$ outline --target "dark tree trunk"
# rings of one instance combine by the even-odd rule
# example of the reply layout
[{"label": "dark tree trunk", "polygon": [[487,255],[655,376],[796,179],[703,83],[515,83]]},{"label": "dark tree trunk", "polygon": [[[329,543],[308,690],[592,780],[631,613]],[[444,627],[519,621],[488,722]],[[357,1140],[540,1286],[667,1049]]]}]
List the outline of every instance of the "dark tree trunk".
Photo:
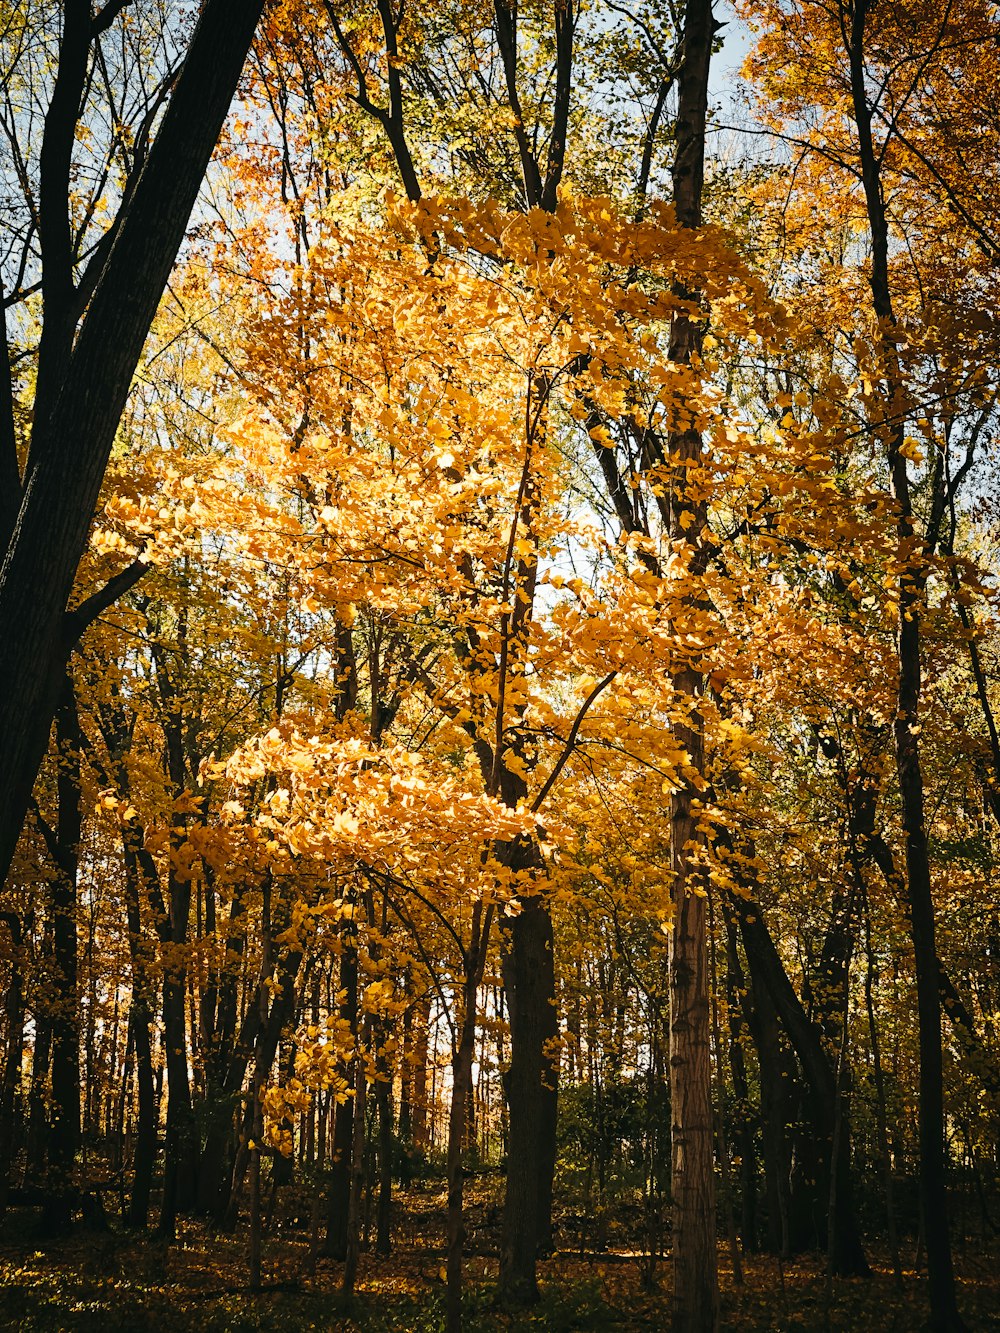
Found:
[{"label": "dark tree trunk", "polygon": [[[801,1147],[821,1154],[819,1184],[809,1184],[809,1207],[811,1218],[826,1218],[837,1104],[842,1098],[835,1071],[824,1048],[819,1030],[809,1019],[785,971],[764,920],[760,906],[750,897],[734,897],[731,901],[739,922],[756,1001],[767,994],[799,1059],[809,1092],[803,1104],[813,1125]],[[869,1276],[870,1271],[858,1231],[849,1161],[849,1122],[845,1112],[838,1137],[838,1150],[833,1168],[837,1173],[837,1207],[834,1242],[831,1253],[833,1272],[847,1276]]]},{"label": "dark tree trunk", "polygon": [[[326,1256],[342,1262],[346,1259],[348,1247],[352,1160],[354,1133],[355,1100],[352,1096],[337,1105],[333,1135],[331,1176],[328,1199],[326,1236],[323,1252]],[[344,935],[342,947],[340,973],[340,989],[345,993],[339,1014],[358,1038],[358,963],[357,942],[353,935]]]},{"label": "dark tree trunk", "polygon": [[175,1237],[177,1213],[192,1207],[196,1194],[197,1150],[196,1132],[189,1080],[183,975],[172,969],[165,970],[163,989],[163,1021],[168,1100],[166,1122],[163,1196],[159,1224],[160,1233],[169,1240]]},{"label": "dark tree trunk", "polygon": [[409,1002],[403,1015],[401,1050],[400,1085],[400,1096],[398,1126],[399,1138],[404,1145],[412,1141],[412,1092],[414,1084],[414,1052],[413,1033],[415,1004],[412,1000],[412,973],[408,967],[405,975],[404,990]]},{"label": "dark tree trunk", "polygon": [[[161,898],[157,868],[145,845],[145,829],[137,816],[122,823],[122,845],[126,915],[131,973],[131,1000],[129,1014],[129,1033],[135,1057],[136,1091],[138,1106],[133,1168],[133,1189],[127,1217],[129,1227],[141,1229],[147,1225],[157,1149],[158,1121],[151,1037],[154,1007],[149,955],[143,933],[143,901],[144,893],[154,914],[157,932],[161,941],[166,940],[168,928]],[[126,710],[118,701],[110,701],[98,709],[98,721],[111,763],[105,770],[92,747],[88,755],[105,787],[116,785],[120,801],[131,802],[131,776],[126,759],[131,730]]]},{"label": "dark tree trunk", "polygon": [[53,944],[57,1001],[52,1017],[51,1076],[51,1110],[47,1141],[46,1199],[42,1222],[43,1233],[53,1236],[63,1234],[70,1228],[74,1193],[73,1170],[80,1139],[80,1044],[77,975],[77,881],[82,824],[81,787],[82,741],[72,678],[67,674],[56,716],[55,728],[58,810],[57,828],[50,848],[58,869],[52,885]]},{"label": "dark tree trunk", "polygon": [[889,426],[886,447],[902,567],[898,580],[897,660],[899,673],[897,707],[893,727],[905,842],[906,877],[916,977],[920,1064],[919,1138],[921,1211],[927,1254],[932,1326],[941,1333],[963,1333],[966,1327],[958,1311],[948,1218],[939,970],[935,937],[935,916],[925,820],[923,780],[919,740],[921,689],[921,620],[926,582],[927,543],[919,540],[914,521],[906,456],[905,382],[894,334],[896,324],[889,278],[889,230],[881,176],[882,153],[874,145],[866,63],[865,28],[873,0],[856,0],[844,10],[850,67],[851,92],[872,248],[870,279],[873,311],[882,329],[879,345]]},{"label": "dark tree trunk", "polygon": [[45,1158],[46,1134],[45,1085],[49,1070],[52,1030],[52,1025],[46,1008],[38,1006],[35,1012],[35,1036],[32,1052],[32,1068],[28,1099],[28,1121],[26,1139],[25,1172],[26,1178],[35,1178],[41,1174]]},{"label": "dark tree trunk", "polygon": [[[673,914],[670,957],[670,1050],[673,1219],[673,1333],[713,1333],[719,1321],[710,1041],[710,1017],[706,898],[698,883],[692,854],[701,840],[695,784],[686,780],[671,802],[671,869],[673,873]],[[673,200],[679,224],[689,229],[701,226],[709,68],[714,30],[711,0],[686,0],[683,21],[683,60],[679,69],[675,156],[672,173]],[[696,578],[704,566],[699,546],[706,523],[705,503],[699,496],[702,440],[698,429],[691,428],[670,439],[671,490],[669,527],[674,543],[690,543],[689,578]],[[699,701],[704,683],[694,667],[682,666],[672,674],[674,688],[689,701],[690,717],[677,734],[693,774],[700,779],[705,769]],[[697,318],[679,313],[673,320],[669,349],[672,362],[689,365],[700,355],[703,329]],[[691,611],[699,604],[696,593],[685,599]]]},{"label": "dark tree trunk", "polygon": [[414,1016],[413,1078],[412,1085],[412,1140],[415,1152],[424,1153],[428,1146],[428,1109],[427,1072],[429,1053],[429,1030],[431,1010],[430,995],[425,993],[415,1001]]},{"label": "dark tree trunk", "polygon": [[239,924],[242,917],[244,885],[234,893],[230,914],[225,957],[220,974],[215,983],[216,995],[213,1007],[214,1030],[206,1041],[206,1130],[199,1164],[197,1209],[201,1214],[222,1220],[228,1205],[228,1185],[232,1172],[231,1144],[235,1109],[260,1024],[259,990],[265,979],[262,975],[240,1032],[236,1032],[239,1006],[239,969],[243,954],[244,936]]},{"label": "dark tree trunk", "polygon": [[133,1184],[128,1216],[129,1227],[140,1229],[147,1226],[157,1146],[157,1133],[154,1078],[150,1033],[151,1015],[145,995],[134,993],[130,1015],[135,1053],[136,1084],[138,1108],[133,1169]]},{"label": "dark tree trunk", "polygon": [[353,1137],[350,1150],[346,1236],[342,1290],[345,1299],[349,1301],[353,1295],[360,1256],[362,1224],[362,1197],[365,1175],[365,1133],[367,1081],[364,1055],[359,1050],[354,1060],[354,1114],[352,1120]]},{"label": "dark tree trunk", "polygon": [[3,1073],[0,1082],[0,1217],[6,1211],[10,1190],[19,1107],[25,1018],[25,1001],[21,954],[23,943],[23,928],[20,918],[14,913],[4,913],[0,918],[8,927],[11,939],[10,980],[5,1000],[7,1022],[6,1047]]},{"label": "dark tree trunk", "polygon": [[447,1198],[446,1315],[446,1333],[460,1333],[462,1325],[463,1257],[465,1236],[464,1213],[464,1173],[463,1154],[468,1132],[468,1107],[473,1087],[473,1068],[477,1022],[478,995],[486,960],[493,918],[493,908],[483,909],[481,901],[477,901],[473,909],[470,943],[464,959],[465,978],[461,994],[460,1027],[453,1049],[453,1081],[447,1150]]},{"label": "dark tree trunk", "polygon": [[462,1333],[463,1255],[465,1235],[463,1146],[466,1138],[468,1093],[471,1087],[476,1023],[476,983],[466,981],[461,1026],[453,1060],[453,1083],[450,1108],[447,1153],[447,1247],[446,1268],[447,1284],[445,1333]]},{"label": "dark tree trunk", "polygon": [[379,1076],[375,1086],[375,1095],[378,1123],[377,1156],[378,1192],[376,1218],[376,1233],[375,1252],[381,1256],[389,1256],[391,1249],[393,1140],[393,1115],[391,1077],[385,1058],[380,1058]]},{"label": "dark tree trunk", "polygon": [[[300,950],[291,949],[279,957],[274,984],[274,996],[269,1009],[266,1004],[271,985],[262,983],[257,989],[252,1003],[257,1012],[254,1028],[256,1038],[253,1049],[254,1077],[250,1096],[244,1109],[240,1141],[229,1184],[218,1203],[218,1214],[229,1228],[235,1227],[240,1199],[240,1194],[250,1157],[249,1142],[255,1138],[253,1128],[259,1111],[254,1090],[265,1088],[278,1051],[283,1031],[294,1016],[296,979],[302,958]],[[268,967],[266,982],[270,982],[270,967]],[[234,1056],[234,1074],[239,1063]]]},{"label": "dark tree trunk", "polygon": [[[164,966],[162,1007],[168,1096],[165,1141],[164,1186],[159,1231],[168,1238],[174,1237],[177,1213],[191,1210],[197,1195],[198,1140],[189,1078],[186,1012],[186,951],[190,902],[190,882],[180,878],[171,870],[169,877],[170,908],[169,929],[170,957]],[[175,845],[182,835],[176,828],[171,832]]]},{"label": "dark tree trunk", "polygon": [[768,1219],[768,1247],[772,1253],[788,1258],[794,1251],[791,1222],[792,1205],[791,1194],[792,1157],[788,1128],[793,1115],[794,1095],[798,1089],[796,1065],[791,1054],[783,1045],[776,1012],[764,986],[754,987],[751,1029],[757,1053],[761,1087],[762,1144],[765,1169],[765,1191]]},{"label": "dark tree trunk", "polygon": [[75,633],[67,634],[65,610],[88,534],[131,380],[232,97],[263,6],[263,0],[206,0],[172,95],[144,168],[130,191],[105,246],[94,256],[92,291],[75,286],[70,232],[72,149],[91,43],[97,34],[86,6],[67,6],[59,69],[43,135],[40,194],[40,230],[43,234],[43,325],[29,464],[13,530],[0,535],[5,552],[0,573],[0,837],[0,882],[7,876],[59,697],[61,666]]},{"label": "dark tree trunk", "polygon": [[[511,1032],[511,1060],[504,1084],[510,1113],[506,1192],[500,1263],[500,1298],[509,1306],[523,1306],[538,1301],[535,1265],[540,1246],[551,1246],[551,1197],[557,1110],[557,1069],[555,1055],[558,1032],[551,914],[545,902],[537,895],[522,896],[520,910],[512,919],[505,918],[502,971]],[[528,868],[538,853],[533,843],[514,847],[511,860],[514,869]]]},{"label": "dark tree trunk", "polygon": [[727,994],[729,1021],[729,1052],[735,1098],[733,1132],[734,1146],[740,1161],[741,1218],[740,1227],[743,1248],[746,1253],[754,1253],[759,1249],[757,1152],[755,1145],[749,1083],[742,1041],[744,1026],[744,996],[746,992],[746,981],[740,961],[731,913],[724,911],[726,932]]}]

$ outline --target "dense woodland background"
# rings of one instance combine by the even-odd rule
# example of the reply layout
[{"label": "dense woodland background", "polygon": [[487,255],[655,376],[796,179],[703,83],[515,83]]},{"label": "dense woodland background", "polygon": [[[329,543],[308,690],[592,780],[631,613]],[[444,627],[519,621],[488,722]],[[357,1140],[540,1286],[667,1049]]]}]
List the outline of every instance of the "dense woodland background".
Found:
[{"label": "dense woodland background", "polygon": [[[258,1],[0,3],[5,374],[0,375],[0,726],[4,884],[0,894],[0,1276],[12,1328],[471,1327],[896,1328],[994,1327],[1000,1203],[1000,986],[997,503],[1000,9],[985,0],[771,0],[714,16],[708,1]],[[710,68],[733,30],[752,53],[721,101]]]}]

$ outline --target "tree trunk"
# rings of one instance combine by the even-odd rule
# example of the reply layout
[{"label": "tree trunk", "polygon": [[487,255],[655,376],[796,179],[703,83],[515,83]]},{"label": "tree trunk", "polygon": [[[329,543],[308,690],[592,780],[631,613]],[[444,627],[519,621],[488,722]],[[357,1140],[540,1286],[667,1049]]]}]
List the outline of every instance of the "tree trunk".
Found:
[{"label": "tree trunk", "polygon": [[735,924],[723,901],[723,910],[726,933],[727,988],[730,1066],[732,1073],[735,1097],[734,1120],[734,1142],[740,1161],[741,1203],[741,1237],[744,1253],[755,1253],[758,1249],[758,1191],[757,1154],[754,1139],[749,1083],[742,1039],[746,986],[736,943]]},{"label": "tree trunk", "polygon": [[887,1243],[897,1286],[902,1289],[902,1273],[893,1192],[892,1167],[887,1126],[887,1105],[885,1081],[881,1055],[881,1040],[876,1019],[874,993],[875,965],[871,934],[871,906],[866,902],[865,923],[866,972],[865,977],[865,998],[868,1021],[876,1102],[876,1130],[880,1167],[882,1172],[886,1215]]},{"label": "tree trunk", "polygon": [[[189,1077],[186,1008],[187,942],[190,901],[190,882],[176,875],[172,867],[169,873],[169,934],[170,956],[164,965],[162,1006],[168,1090],[165,1149],[164,1187],[160,1223],[161,1235],[173,1239],[177,1212],[191,1210],[197,1196],[198,1143]],[[172,851],[183,836],[183,831],[177,827],[171,830]]]},{"label": "tree trunk", "polygon": [[[833,1257],[834,1273],[847,1276],[870,1276],[870,1270],[858,1232],[849,1162],[849,1124],[845,1115],[842,1125],[836,1162],[831,1162],[838,1091],[836,1076],[818,1030],[809,1019],[782,964],[757,902],[741,896],[730,900],[739,922],[756,998],[767,994],[799,1059],[807,1085],[806,1105],[813,1129],[807,1129],[803,1147],[816,1150],[822,1174],[812,1167],[810,1175],[819,1182],[809,1186],[809,1198],[813,1200],[810,1222],[824,1224],[829,1188],[828,1170],[836,1169],[838,1206]],[[818,1239],[825,1238],[825,1228]]]},{"label": "tree trunk", "polygon": [[[706,945],[706,898],[690,890],[685,864],[674,864],[677,881],[683,886],[674,906],[670,966],[670,1060],[671,1080],[674,1301],[673,1327],[676,1333],[718,1329],[716,1224],[709,1030],[708,965]],[[678,850],[695,837],[693,816],[680,817],[675,810],[672,828]]]},{"label": "tree trunk", "polygon": [[[690,774],[671,803],[671,856],[673,911],[670,945],[670,1071],[671,1079],[674,1302],[672,1324],[675,1333],[712,1333],[719,1325],[711,1079],[709,982],[706,899],[697,882],[692,852],[703,839],[697,828],[696,784],[705,770],[698,700],[704,684],[695,668],[683,665],[672,673],[674,688],[689,702],[689,718],[676,737],[687,752]],[[714,32],[711,0],[689,0],[684,9],[683,60],[679,76],[673,197],[678,222],[689,229],[701,226],[709,63]],[[696,578],[702,563],[698,545],[706,522],[705,503],[699,496],[702,441],[697,429],[690,429],[670,440],[671,489],[670,536],[677,542],[693,542],[688,577]],[[700,352],[702,331],[699,323],[687,315],[676,315],[671,332],[670,359],[688,365]]]},{"label": "tree trunk", "polygon": [[80,1048],[77,951],[77,881],[82,823],[81,794],[81,735],[72,678],[67,673],[56,717],[55,735],[57,768],[58,820],[52,849],[58,870],[52,885],[53,939],[57,1006],[52,1016],[51,1079],[52,1104],[47,1147],[46,1201],[42,1221],[43,1234],[54,1236],[68,1231],[72,1216],[74,1159],[80,1142]]},{"label": "tree trunk", "polygon": [[45,1007],[37,1006],[35,1014],[35,1037],[32,1049],[32,1061],[31,1078],[28,1097],[28,1121],[26,1137],[25,1174],[27,1178],[38,1176],[42,1170],[45,1158],[46,1136],[45,1085],[49,1069],[52,1027],[49,1015]]},{"label": "tree trunk", "polygon": [[128,1216],[129,1227],[145,1228],[148,1221],[150,1199],[157,1147],[157,1132],[152,1051],[150,1036],[151,1017],[145,995],[133,993],[130,1017],[133,1034],[138,1108],[133,1169],[133,1185]]},{"label": "tree trunk", "polygon": [[375,1094],[378,1122],[377,1157],[378,1190],[376,1220],[376,1253],[381,1256],[389,1256],[391,1249],[393,1139],[393,1115],[391,1075],[387,1061],[381,1056],[380,1061],[379,1077],[375,1085]]},{"label": "tree trunk", "polygon": [[476,1017],[476,984],[466,981],[460,1032],[453,1063],[453,1083],[450,1109],[447,1154],[447,1260],[446,1333],[460,1333],[462,1324],[464,1221],[464,1184],[463,1149],[466,1133],[468,1094],[471,1087]]},{"label": "tree trunk", "polygon": [[428,1117],[427,1072],[429,1053],[429,1032],[431,1005],[429,993],[424,993],[415,1001],[414,1020],[415,1033],[413,1055],[412,1105],[412,1141],[415,1152],[425,1153],[428,1146]]},{"label": "tree trunk", "polygon": [[[502,972],[510,1019],[511,1059],[504,1085],[510,1114],[506,1189],[499,1276],[501,1300],[509,1307],[527,1306],[539,1300],[535,1268],[539,1247],[551,1245],[551,1193],[554,1162],[557,1103],[557,1066],[555,1057],[558,1029],[556,1007],[552,920],[547,906],[537,895],[521,896],[521,910],[505,923]],[[537,851],[533,844],[514,848],[513,859],[523,860],[525,869]]]},{"label": "tree trunk", "polygon": [[10,980],[5,1001],[8,1028],[3,1073],[0,1082],[0,1217],[5,1212],[9,1195],[13,1162],[24,1044],[25,1006],[24,982],[22,967],[23,928],[19,917],[13,912],[0,916],[7,926],[11,937]]},{"label": "tree trunk", "polygon": [[365,1132],[367,1080],[364,1054],[359,1049],[354,1059],[354,1113],[352,1119],[353,1138],[350,1148],[345,1250],[342,1289],[345,1299],[349,1301],[353,1296],[360,1256],[362,1197],[365,1161]]},{"label": "tree trunk", "polygon": [[[271,966],[266,963],[262,971],[265,975],[252,1000],[256,1010],[254,1027],[255,1039],[253,1049],[254,1073],[250,1095],[245,1105],[239,1145],[227,1188],[223,1189],[217,1204],[216,1216],[230,1229],[236,1225],[241,1191],[251,1154],[249,1143],[259,1140],[254,1128],[259,1112],[253,1089],[265,1087],[277,1054],[283,1029],[294,1017],[296,980],[302,957],[301,951],[291,948],[280,957],[275,981],[271,980]],[[235,1055],[231,1069],[234,1074],[240,1067],[242,1058]],[[268,1009],[268,998],[273,992],[273,998]],[[234,1086],[233,1097],[240,1090]]]},{"label": "tree trunk", "polygon": [[[332,1151],[331,1178],[328,1199],[326,1235],[323,1254],[342,1263],[347,1257],[354,1132],[354,1118],[357,1113],[354,1097],[350,1097],[336,1106]],[[340,970],[340,988],[344,993],[344,1000],[340,1008],[340,1017],[348,1023],[357,1041],[358,1035],[358,962],[357,943],[353,935],[345,935],[342,947]]]},{"label": "tree trunk", "polygon": [[459,1034],[453,1052],[453,1084],[450,1108],[447,1153],[447,1195],[446,1333],[460,1333],[462,1322],[464,1223],[464,1177],[463,1154],[468,1128],[468,1106],[473,1084],[472,1076],[477,1024],[478,996],[488,949],[493,917],[493,908],[484,909],[480,900],[473,907],[470,945],[464,960],[466,974],[462,990]]},{"label": "tree trunk", "polygon": [[948,1221],[941,1021],[934,909],[925,821],[923,779],[919,742],[921,681],[921,618],[926,580],[926,544],[916,539],[905,447],[906,442],[905,385],[894,335],[896,323],[889,281],[889,235],[880,171],[882,156],[875,148],[865,60],[865,27],[872,0],[855,0],[844,16],[849,22],[849,50],[851,91],[872,247],[870,281],[873,311],[880,324],[879,344],[889,425],[886,446],[902,568],[898,578],[897,660],[899,673],[897,706],[893,729],[905,844],[906,873],[916,977],[920,1064],[919,1136],[921,1212],[926,1242],[932,1326],[943,1333],[958,1333],[966,1327],[958,1312]]},{"label": "tree trunk", "polygon": [[[0,571],[0,729],[0,883],[9,869],[58,701],[60,669],[68,650],[64,613],[90,527],[131,380],[227,112],[263,6],[263,0],[205,0],[181,70],[145,166],[122,207],[111,247],[100,256],[103,265],[88,301],[73,285],[72,257],[43,245],[43,343],[55,347],[52,357],[40,354],[29,467],[13,532],[0,534],[5,553]],[[46,235],[68,236],[68,225],[57,214],[71,212],[71,162],[68,152],[62,167],[49,153],[43,188]],[[72,140],[81,99],[54,95],[43,136]],[[64,30],[64,44],[83,41],[83,69],[96,28],[85,20],[85,32]],[[74,342],[75,311],[86,310]],[[64,282],[57,284],[58,269],[65,268]]]},{"label": "tree trunk", "polygon": [[[145,845],[145,832],[138,817],[123,821],[121,830],[126,916],[131,974],[131,999],[129,1013],[129,1032],[134,1051],[138,1118],[136,1128],[132,1195],[126,1220],[129,1227],[141,1229],[147,1226],[157,1147],[158,1127],[151,1034],[153,999],[148,953],[143,934],[142,898],[144,890],[156,917],[156,926],[161,941],[167,937],[167,925],[162,907],[157,868]],[[105,771],[91,748],[90,762],[97,766],[102,786],[116,785],[120,800],[130,805],[131,777],[125,755],[131,730],[124,708],[110,703],[98,710],[99,724],[111,762],[111,769]]]},{"label": "tree trunk", "polygon": [[160,1233],[167,1239],[175,1238],[177,1213],[193,1205],[196,1190],[197,1150],[193,1109],[189,1084],[183,977],[171,967],[164,972],[163,993],[163,1021],[168,1100],[167,1106],[163,1195],[159,1226]]},{"label": "tree trunk", "polygon": [[228,1205],[228,1186],[232,1173],[232,1133],[235,1108],[245,1079],[246,1071],[260,1027],[259,989],[266,979],[262,974],[258,981],[258,990],[251,1002],[239,1033],[236,1029],[239,1009],[239,971],[244,949],[244,934],[239,924],[244,912],[243,897],[247,886],[241,884],[234,894],[226,937],[226,952],[220,975],[215,984],[216,993],[213,1007],[214,1029],[206,1041],[206,1109],[207,1125],[199,1163],[197,1208],[201,1214],[222,1220]]}]

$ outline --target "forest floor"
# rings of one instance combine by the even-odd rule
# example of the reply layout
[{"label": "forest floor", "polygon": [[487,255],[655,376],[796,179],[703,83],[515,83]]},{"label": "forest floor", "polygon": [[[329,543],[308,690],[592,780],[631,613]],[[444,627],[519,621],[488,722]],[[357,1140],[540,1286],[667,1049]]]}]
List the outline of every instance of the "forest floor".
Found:
[{"label": "forest floor", "polygon": [[[263,1289],[255,1295],[247,1290],[247,1234],[222,1235],[192,1223],[184,1224],[174,1245],[117,1231],[84,1232],[44,1247],[32,1237],[29,1210],[11,1210],[0,1229],[0,1328],[31,1333],[142,1333],[146,1330],[214,1332],[330,1330],[334,1333],[435,1333],[444,1326],[443,1239],[444,1191],[435,1187],[408,1191],[399,1198],[399,1239],[390,1258],[362,1254],[355,1298],[346,1310],[340,1295],[341,1266],[321,1259],[310,1276],[308,1230],[287,1206],[279,1211],[288,1219],[264,1240]],[[466,1266],[468,1293],[466,1326],[470,1333],[590,1330],[661,1330],[669,1327],[670,1263],[660,1263],[653,1288],[642,1282],[643,1259],[612,1239],[608,1251],[594,1255],[565,1251],[539,1264],[542,1304],[520,1317],[500,1313],[493,1301],[497,1269],[494,1206],[473,1201],[470,1214],[470,1253]],[[920,1329],[926,1317],[925,1280],[911,1270],[898,1289],[884,1254],[874,1250],[875,1275],[869,1280],[825,1280],[822,1260],[814,1255],[779,1266],[773,1257],[747,1256],[743,1286],[735,1286],[727,1247],[719,1250],[723,1324],[726,1330],[899,1333]],[[1000,1330],[1000,1263],[995,1256],[959,1246],[956,1256],[963,1312],[971,1330]]]}]

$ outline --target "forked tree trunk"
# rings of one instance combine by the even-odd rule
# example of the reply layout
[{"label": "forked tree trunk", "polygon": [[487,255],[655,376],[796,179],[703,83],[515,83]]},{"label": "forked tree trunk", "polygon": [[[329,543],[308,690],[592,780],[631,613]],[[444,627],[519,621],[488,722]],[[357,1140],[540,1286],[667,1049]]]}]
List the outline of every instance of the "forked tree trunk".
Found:
[{"label": "forked tree trunk", "polygon": [[[257,1009],[253,1053],[254,1066],[253,1087],[265,1088],[276,1059],[283,1030],[294,1017],[297,977],[302,958],[301,950],[290,948],[279,955],[276,966],[272,966],[271,928],[267,925],[261,983],[257,989],[253,1003]],[[259,1108],[252,1095],[244,1108],[240,1139],[229,1183],[218,1203],[223,1222],[227,1229],[235,1228],[238,1216],[242,1191],[251,1155],[248,1145],[260,1137],[254,1128]],[[239,1063],[234,1059],[233,1073],[240,1068]]]},{"label": "forked tree trunk", "polygon": [[[758,903],[749,895],[731,898],[731,906],[738,919],[751,976],[755,1007],[761,1017],[772,1005],[799,1059],[807,1087],[804,1105],[807,1114],[806,1145],[815,1152],[816,1165],[811,1171],[807,1197],[813,1201],[810,1244],[818,1238],[824,1238],[830,1171],[836,1171],[838,1206],[835,1220],[834,1272],[847,1276],[868,1276],[871,1272],[858,1231],[850,1172],[848,1123],[843,1121],[839,1153],[833,1153],[834,1128],[838,1095],[835,1069],[822,1043],[819,1029],[810,1021],[785,970]],[[761,1053],[762,1078],[765,1046],[759,1031],[753,1034]],[[795,1238],[790,1226],[786,1239],[792,1243]],[[790,1213],[787,1222],[795,1221]]]},{"label": "forked tree trunk", "polygon": [[[4,499],[3,513],[14,529],[0,533],[0,682],[0,882],[7,876],[58,700],[60,669],[68,651],[64,615],[132,378],[237,84],[263,5],[261,0],[206,0],[146,164],[123,206],[113,243],[93,259],[101,269],[88,299],[75,287],[70,236],[72,147],[93,43],[99,31],[86,5],[67,5],[57,76],[43,136],[40,191],[43,244],[43,329],[29,466],[21,495]],[[17,459],[3,458],[4,475],[17,474]],[[15,438],[9,428],[0,431],[5,441]]]}]

